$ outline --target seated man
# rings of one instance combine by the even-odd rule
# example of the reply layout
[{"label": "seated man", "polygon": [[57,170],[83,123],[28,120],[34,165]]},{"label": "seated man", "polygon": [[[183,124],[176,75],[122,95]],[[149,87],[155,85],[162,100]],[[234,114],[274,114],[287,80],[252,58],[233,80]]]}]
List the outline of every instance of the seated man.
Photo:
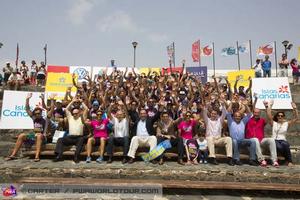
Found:
[{"label": "seated man", "polygon": [[255,166],[257,166],[256,159],[256,142],[250,139],[245,139],[245,127],[251,116],[251,113],[249,108],[246,102],[245,101],[244,105],[246,108],[247,115],[243,117],[243,114],[238,111],[234,113],[232,118],[232,111],[231,107],[232,105],[231,103],[228,109],[227,118],[230,135],[232,139],[233,145],[233,155],[234,163],[237,165],[242,165],[242,163],[240,160],[240,147],[244,146],[249,147],[250,157],[249,164]]},{"label": "seated man", "polygon": [[[81,99],[77,99],[77,97],[74,97],[73,99],[66,108],[65,111],[68,123],[68,127],[69,133],[67,136],[58,139],[55,150],[56,157],[54,161],[55,162],[61,161],[62,159],[63,152],[64,148],[64,146],[75,145],[76,145],[76,149],[74,157],[74,162],[77,163],[79,162],[79,156],[82,150],[84,143],[86,139],[84,136],[83,131],[85,121],[87,118],[87,114],[88,110],[87,106],[83,103]],[[70,111],[71,106],[76,102],[82,102],[83,110],[82,112],[79,108],[74,108],[72,109],[74,110]]]},{"label": "seated man", "polygon": [[221,102],[222,108],[222,115],[218,117],[218,111],[216,110],[212,110],[210,114],[210,117],[208,117],[208,113],[206,105],[203,109],[202,113],[206,126],[206,137],[208,145],[210,162],[213,164],[218,165],[218,162],[216,161],[215,150],[215,145],[218,145],[225,146],[226,150],[226,154],[228,158],[228,164],[232,166],[233,165],[234,165],[232,158],[232,139],[229,137],[222,137],[221,134],[222,129],[222,125],[226,116],[226,112],[225,103],[224,101]]},{"label": "seated man", "polygon": [[8,79],[8,82],[7,83],[9,87],[9,89],[15,90],[19,90],[20,88],[24,83],[24,81],[21,75],[17,73],[17,72],[15,69]]},{"label": "seated man", "polygon": [[146,109],[142,108],[139,113],[139,117],[135,123],[134,121],[133,129],[132,131],[134,136],[132,138],[128,154],[129,158],[128,164],[129,163],[130,164],[134,162],[135,154],[139,146],[150,146],[150,151],[154,149],[156,147],[157,143],[157,139],[155,136],[155,131],[153,125],[159,118],[160,116],[161,107],[160,107],[158,112],[152,117],[148,117]]},{"label": "seated man", "polygon": [[36,107],[33,111],[30,110],[29,101],[32,96],[32,93],[29,93],[26,99],[26,102],[25,106],[27,114],[31,117],[33,121],[33,125],[34,129],[31,133],[23,133],[19,135],[13,151],[10,156],[9,156],[5,159],[6,161],[16,159],[16,155],[23,143],[26,143],[30,145],[36,144],[36,149],[35,160],[33,161],[37,162],[40,161],[39,157],[43,141],[44,142],[46,142],[46,130],[47,132],[46,122],[51,116],[53,112],[54,102],[53,97],[49,97],[51,98],[51,109],[47,114],[47,118],[42,117],[42,110],[40,107]]}]

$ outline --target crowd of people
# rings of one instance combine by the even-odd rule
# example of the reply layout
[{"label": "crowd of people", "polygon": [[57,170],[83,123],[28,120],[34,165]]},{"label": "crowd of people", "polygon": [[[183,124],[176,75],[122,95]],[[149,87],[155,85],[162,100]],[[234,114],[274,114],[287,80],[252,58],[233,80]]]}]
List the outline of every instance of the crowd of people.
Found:
[{"label": "crowd of people", "polygon": [[[277,74],[278,77],[288,77],[288,73],[289,65],[291,66],[292,72],[293,82],[294,84],[298,84],[300,75],[300,67],[297,62],[297,59],[295,58],[291,59],[291,61],[289,61],[286,54],[282,54],[281,60],[278,62],[279,68]],[[270,60],[268,55],[266,55],[264,60],[262,59],[256,59],[256,63],[250,68],[255,70],[255,76],[256,78],[265,77],[271,77],[271,74],[272,64]]]},{"label": "crowd of people", "polygon": [[[178,163],[182,165],[204,163],[218,164],[215,151],[215,146],[224,146],[228,165],[242,165],[240,154],[240,149],[248,149],[249,155],[248,164],[255,166],[266,166],[268,163],[262,152],[265,148],[270,151],[271,159],[270,164],[279,167],[277,156],[279,154],[285,157],[286,165],[293,166],[289,143],[286,138],[287,129],[297,121],[298,115],[296,104],[292,102],[293,114],[293,119],[286,119],[284,112],[276,112],[273,116],[272,111],[273,102],[264,102],[267,119],[261,118],[261,111],[256,106],[257,96],[252,102],[251,85],[252,81],[249,76],[249,88],[237,87],[239,80],[238,76],[232,91],[231,86],[226,78],[213,77],[213,82],[202,83],[194,76],[188,73],[161,73],[153,72],[136,74],[134,70],[122,72],[116,69],[110,74],[102,73],[93,80],[87,76],[85,82],[77,83],[73,74],[73,83],[77,90],[75,95],[71,93],[71,88],[67,89],[63,100],[55,100],[55,95],[50,95],[48,105],[42,94],[43,108],[37,107],[30,111],[29,101],[32,95],[29,93],[26,99],[26,111],[33,121],[34,130],[29,133],[24,133],[19,135],[13,151],[5,160],[15,160],[18,151],[24,143],[36,144],[36,153],[34,161],[40,161],[41,146],[45,143],[50,142],[56,131],[66,131],[65,135],[57,140],[56,145],[54,162],[63,161],[64,146],[76,145],[76,150],[73,159],[75,163],[80,162],[80,154],[86,144],[86,163],[92,162],[92,152],[94,146],[98,146],[99,156],[95,161],[101,164],[104,160],[104,153],[107,152],[107,164],[114,161],[114,146],[123,146],[123,156],[122,163],[135,163],[137,150],[141,147],[149,147],[151,152],[163,141],[169,140],[171,145],[178,153]],[[164,164],[165,158],[163,153],[150,162]],[[266,136],[264,128],[268,123],[272,128],[272,133],[270,137]],[[43,109],[47,113],[44,118],[42,114]]]},{"label": "crowd of people", "polygon": [[46,66],[44,62],[41,62],[39,66],[37,64],[35,60],[32,60],[31,65],[30,67],[27,66],[25,61],[21,61],[21,66],[15,68],[11,66],[10,62],[6,62],[6,66],[3,69],[4,76],[3,77],[3,82],[5,86],[12,90],[20,90],[21,86],[29,84],[39,86],[43,86],[45,85],[46,75]]}]

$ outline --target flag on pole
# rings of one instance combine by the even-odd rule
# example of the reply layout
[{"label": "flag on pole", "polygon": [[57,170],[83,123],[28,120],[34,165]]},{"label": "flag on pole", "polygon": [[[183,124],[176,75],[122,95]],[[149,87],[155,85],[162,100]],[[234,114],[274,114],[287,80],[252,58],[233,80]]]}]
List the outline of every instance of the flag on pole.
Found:
[{"label": "flag on pole", "polygon": [[19,46],[17,42],[16,56],[16,62],[15,60],[16,69],[18,67],[19,53]]},{"label": "flag on pole", "polygon": [[227,56],[236,55],[237,53],[236,48],[232,46],[224,48],[223,48],[221,52],[222,57],[223,56]]},{"label": "flag on pole", "polygon": [[202,48],[201,49],[201,56],[212,56],[213,54],[213,44],[208,44],[210,45],[207,45]]},{"label": "flag on pole", "polygon": [[264,45],[260,46],[257,51],[257,55],[260,56],[269,55],[274,53],[274,42]]},{"label": "flag on pole", "polygon": [[46,43],[43,49],[44,51],[44,64],[47,65],[47,44]]},{"label": "flag on pole", "polygon": [[199,62],[200,58],[200,40],[197,41],[192,44],[192,56],[193,62]]},{"label": "flag on pole", "polygon": [[238,46],[239,49],[239,52],[240,54],[249,53],[250,45],[249,41],[239,44],[239,48]]},{"label": "flag on pole", "polygon": [[175,61],[175,46],[174,41],[171,45],[167,46],[167,51],[169,59],[173,64],[175,64],[174,59]]}]

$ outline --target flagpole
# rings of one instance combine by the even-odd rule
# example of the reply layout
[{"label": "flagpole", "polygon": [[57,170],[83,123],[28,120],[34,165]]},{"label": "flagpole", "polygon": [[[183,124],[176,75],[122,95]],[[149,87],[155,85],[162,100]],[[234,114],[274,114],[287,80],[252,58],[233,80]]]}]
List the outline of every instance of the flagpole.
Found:
[{"label": "flagpole", "polygon": [[16,58],[15,64],[16,70],[18,67],[19,53],[19,46],[17,42]]},{"label": "flagpole", "polygon": [[249,40],[249,49],[250,53],[249,51],[250,55],[250,63],[251,67],[250,65],[251,68],[253,66],[252,59],[252,49],[251,40]]},{"label": "flagpole", "polygon": [[47,44],[45,44],[44,51],[44,61],[46,67],[47,65]]},{"label": "flagpole", "polygon": [[174,69],[175,67],[175,43],[173,41],[173,51],[174,49],[173,54],[173,59]]},{"label": "flagpole", "polygon": [[214,46],[214,42],[212,42],[213,54],[213,71],[215,77],[215,53]]},{"label": "flagpole", "polygon": [[237,46],[237,51],[238,65],[238,69],[240,72],[240,61],[239,52],[238,41],[236,42]]},{"label": "flagpole", "polygon": [[277,72],[278,68],[277,63],[277,52],[276,41],[274,41],[274,57],[275,61],[276,73],[276,77],[278,77],[278,73]]},{"label": "flagpole", "polygon": [[199,52],[199,66],[201,66],[201,49],[200,44],[201,44],[199,39],[199,46],[198,44],[199,50],[198,48]]}]

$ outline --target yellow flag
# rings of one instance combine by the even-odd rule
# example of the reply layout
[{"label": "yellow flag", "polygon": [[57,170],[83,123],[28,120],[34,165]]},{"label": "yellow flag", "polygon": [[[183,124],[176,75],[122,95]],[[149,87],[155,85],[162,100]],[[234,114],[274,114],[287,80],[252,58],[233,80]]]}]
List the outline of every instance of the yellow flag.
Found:
[{"label": "yellow flag", "polygon": [[237,89],[240,86],[245,86],[243,87],[248,88],[249,86],[249,77],[254,78],[255,76],[255,71],[253,70],[239,70],[241,71],[236,71],[228,72],[227,74],[229,83],[230,83],[232,90],[234,87],[234,86],[237,76],[241,77],[240,78],[240,80],[238,82]]}]

